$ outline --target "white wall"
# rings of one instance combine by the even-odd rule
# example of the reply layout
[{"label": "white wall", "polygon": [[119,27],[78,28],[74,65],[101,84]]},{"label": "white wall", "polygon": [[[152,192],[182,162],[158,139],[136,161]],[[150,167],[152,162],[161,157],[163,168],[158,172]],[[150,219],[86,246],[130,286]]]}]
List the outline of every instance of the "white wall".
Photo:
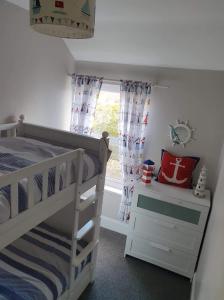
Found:
[{"label": "white wall", "polygon": [[65,129],[69,127],[71,102],[71,93],[70,78],[66,75],[73,72],[75,61],[69,52],[62,39],[45,36],[37,33],[32,30],[29,25],[29,16],[28,11],[2,0],[0,2],[0,106],[0,122],[10,115],[14,115],[18,116],[23,112],[26,120],[35,123]]},{"label": "white wall", "polygon": [[195,293],[192,298],[195,300],[220,300],[224,299],[224,287],[223,283],[224,275],[224,236],[223,232],[224,224],[224,147],[223,149],[220,164],[221,165],[219,178],[213,201],[213,207],[207,231],[203,249],[200,259],[198,268],[197,273],[195,285]]},{"label": "white wall", "polygon": [[121,194],[111,192],[106,189],[104,191],[104,195],[102,211],[102,215],[106,217],[118,220],[119,218],[119,214],[118,216],[121,199]]},{"label": "white wall", "polygon": [[[117,79],[150,80],[157,81],[161,84],[170,86],[170,89],[153,89],[151,99],[151,115],[148,133],[148,142],[146,145],[145,157],[154,160],[159,168],[161,149],[164,148],[182,155],[192,155],[201,157],[201,164],[204,163],[208,166],[208,187],[214,190],[216,184],[218,161],[224,136],[223,124],[224,108],[224,91],[223,87],[224,77],[224,72],[185,70],[177,69],[141,67],[135,66],[110,64],[83,62],[77,62],[77,72],[81,74],[92,74],[102,76],[106,78]],[[196,129],[196,139],[184,149],[181,147],[173,148],[170,141],[168,125],[178,119],[185,120],[189,120],[192,127]],[[118,209],[117,204],[118,201],[107,203],[107,198],[105,199],[103,214],[116,218],[113,212]],[[113,206],[111,211],[108,207]],[[197,178],[197,173],[194,177]]]}]

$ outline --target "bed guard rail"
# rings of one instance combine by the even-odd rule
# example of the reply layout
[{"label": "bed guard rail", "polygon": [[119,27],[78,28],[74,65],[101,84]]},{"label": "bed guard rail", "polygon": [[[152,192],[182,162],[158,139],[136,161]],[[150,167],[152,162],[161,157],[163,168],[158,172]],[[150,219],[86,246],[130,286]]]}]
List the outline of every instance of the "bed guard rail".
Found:
[{"label": "bed guard rail", "polygon": [[11,186],[11,197],[10,201],[11,207],[11,218],[12,218],[18,215],[18,185],[22,179],[27,178],[27,208],[30,208],[34,206],[34,199],[33,195],[34,189],[34,176],[38,174],[42,174],[42,201],[45,201],[48,197],[48,174],[50,169],[56,168],[55,175],[55,193],[59,192],[60,172],[61,174],[60,166],[64,163],[66,163],[66,167],[65,184],[62,186],[66,187],[70,184],[71,180],[71,167],[72,161],[78,158],[78,154],[80,149],[78,149],[61,155],[41,162],[21,169],[12,173],[0,177],[0,189],[7,186]]},{"label": "bed guard rail", "polygon": [[[71,175],[72,161],[77,160],[79,166],[80,161],[83,156],[83,149],[77,149],[58,156],[21,169],[12,173],[0,176],[0,192],[5,187],[9,187],[10,191],[10,199],[6,199],[10,202],[10,219],[0,225],[0,250],[8,244],[49,217],[62,208],[75,199],[75,192],[76,184],[71,182],[72,180]],[[24,179],[26,179],[26,208],[21,213],[19,210],[19,186]],[[42,189],[40,190],[41,198],[36,204],[34,200],[34,188],[37,183],[34,178],[37,174],[42,175]],[[54,169],[54,192],[49,195],[49,173],[51,169]],[[61,181],[62,173],[61,168],[63,166],[63,183],[61,186]],[[65,193],[63,198],[60,193]],[[54,202],[53,198],[57,199]]]}]

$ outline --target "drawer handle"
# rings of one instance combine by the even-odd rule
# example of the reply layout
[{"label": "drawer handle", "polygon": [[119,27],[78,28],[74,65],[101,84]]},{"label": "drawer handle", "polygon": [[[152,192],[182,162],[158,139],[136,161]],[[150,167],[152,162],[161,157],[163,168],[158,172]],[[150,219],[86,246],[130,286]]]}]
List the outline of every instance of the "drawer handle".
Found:
[{"label": "drawer handle", "polygon": [[172,224],[171,224],[157,220],[154,220],[154,222],[164,227],[171,229],[175,229],[176,227],[176,225]]},{"label": "drawer handle", "polygon": [[158,244],[159,243],[150,242],[150,245],[154,248],[167,252],[169,252],[170,254],[171,250],[171,249],[165,246]]}]

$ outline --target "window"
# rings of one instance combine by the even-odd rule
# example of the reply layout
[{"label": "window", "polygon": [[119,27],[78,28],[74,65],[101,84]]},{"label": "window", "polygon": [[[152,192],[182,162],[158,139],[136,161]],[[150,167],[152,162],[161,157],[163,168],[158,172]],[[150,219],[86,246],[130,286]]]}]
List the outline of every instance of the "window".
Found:
[{"label": "window", "polygon": [[99,137],[100,137],[103,131],[108,131],[110,136],[110,149],[112,150],[112,154],[107,167],[107,172],[106,176],[110,181],[115,183],[120,181],[121,177],[121,173],[119,159],[119,137],[118,126],[119,122],[120,102],[120,86],[111,84],[103,84],[101,90],[97,104],[96,109],[93,127],[93,135]]}]

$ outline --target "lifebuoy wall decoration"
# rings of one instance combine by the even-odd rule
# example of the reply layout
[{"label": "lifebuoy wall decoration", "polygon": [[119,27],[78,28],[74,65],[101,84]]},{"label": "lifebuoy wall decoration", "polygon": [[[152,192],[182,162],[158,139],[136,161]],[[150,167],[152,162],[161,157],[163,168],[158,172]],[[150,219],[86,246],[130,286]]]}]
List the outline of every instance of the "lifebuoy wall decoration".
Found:
[{"label": "lifebuoy wall decoration", "polygon": [[195,129],[194,129],[189,125],[189,121],[182,121],[178,120],[177,119],[176,124],[172,125],[173,124],[169,124],[170,132],[170,138],[174,147],[176,145],[181,145],[184,147],[190,142],[195,139],[194,136]]}]

